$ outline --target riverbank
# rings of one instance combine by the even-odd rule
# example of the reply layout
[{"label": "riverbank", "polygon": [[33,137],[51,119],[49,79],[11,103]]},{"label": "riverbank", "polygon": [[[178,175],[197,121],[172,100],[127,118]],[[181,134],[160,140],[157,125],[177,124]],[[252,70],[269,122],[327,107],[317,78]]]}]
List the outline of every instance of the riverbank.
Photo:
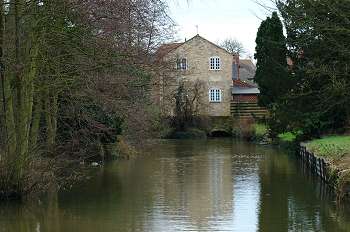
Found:
[{"label": "riverbank", "polygon": [[322,185],[314,178],[309,178],[300,171],[300,166],[294,157],[286,154],[284,150],[269,146],[260,146],[238,140],[220,139],[157,140],[146,144],[142,154],[134,159],[111,162],[94,171],[94,175],[88,180],[39,204],[34,203],[20,204],[11,203],[0,206],[0,231],[14,231],[18,232],[35,231],[50,231],[54,232],[67,231],[84,232],[107,231],[150,231],[154,232],[173,231],[287,231],[290,227],[297,231],[336,231],[347,232],[350,225],[350,207],[339,209],[329,195],[322,194]]},{"label": "riverbank", "polygon": [[300,142],[296,140],[296,134],[288,133],[278,135],[276,143],[281,146],[294,151],[296,149],[303,162],[305,162],[311,172],[313,172],[326,182],[335,192],[339,201],[350,201],[350,136],[342,135],[325,136],[324,138],[316,139],[310,141]]},{"label": "riverbank", "polygon": [[[272,143],[286,148],[287,149],[292,151],[297,150],[300,156],[303,160],[308,165],[310,170],[320,175],[322,179],[328,182],[328,184],[334,188],[339,200],[350,200],[350,135],[331,135],[309,141],[301,142],[297,140],[297,134],[289,132],[278,135],[274,141],[269,141]],[[261,141],[265,141],[269,130],[267,126],[262,124],[254,124],[255,142],[260,143]]]},{"label": "riverbank", "polygon": [[333,136],[327,136],[320,139],[317,139],[304,143],[304,145],[307,151],[312,153],[317,157],[325,160],[329,174],[332,178],[333,181],[330,184],[334,186],[339,199],[350,199],[350,136],[343,135]]},{"label": "riverbank", "polygon": [[[327,178],[328,183],[333,187],[339,199],[350,199],[350,136],[328,136],[321,139],[317,139],[307,142],[302,143],[305,148],[312,156],[316,160],[324,160],[325,167],[325,171],[330,178]],[[258,144],[274,144],[283,147],[288,150],[293,152],[300,151],[300,142],[297,135],[301,135],[301,131],[297,133],[287,132],[278,135],[276,139],[272,140],[269,136],[269,129],[266,124],[260,123],[246,122],[244,121],[240,124],[233,124],[231,136]],[[192,128],[186,131],[173,133],[171,137],[173,139],[202,139],[207,137],[206,132],[196,128]],[[318,166],[309,165],[311,170],[317,172]]]}]

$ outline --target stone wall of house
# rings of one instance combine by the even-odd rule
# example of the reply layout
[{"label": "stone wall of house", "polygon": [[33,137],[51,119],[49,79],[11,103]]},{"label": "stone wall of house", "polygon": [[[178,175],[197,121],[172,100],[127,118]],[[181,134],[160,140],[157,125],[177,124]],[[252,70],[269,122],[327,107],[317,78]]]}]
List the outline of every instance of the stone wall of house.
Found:
[{"label": "stone wall of house", "polygon": [[[187,58],[188,69],[175,71],[173,74],[175,78],[171,81],[175,84],[165,88],[167,92],[174,91],[175,85],[180,79],[191,82],[200,81],[203,85],[201,97],[200,114],[210,116],[230,116],[231,86],[232,88],[232,68],[233,56],[225,51],[225,50],[217,46],[197,35],[193,38],[174,50],[166,56],[166,60],[174,63],[174,68],[175,68],[177,58]],[[212,88],[219,88],[222,92],[222,102],[209,102],[209,90]],[[210,70],[210,57],[220,57],[220,70]],[[166,95],[165,91],[163,94]]]}]

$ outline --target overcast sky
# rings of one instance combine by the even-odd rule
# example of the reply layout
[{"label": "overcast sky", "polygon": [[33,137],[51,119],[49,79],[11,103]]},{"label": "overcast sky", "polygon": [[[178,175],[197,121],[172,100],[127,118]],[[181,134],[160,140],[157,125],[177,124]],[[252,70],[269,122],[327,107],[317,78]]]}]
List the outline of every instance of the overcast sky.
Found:
[{"label": "overcast sky", "polygon": [[[171,17],[174,19],[178,26],[178,34],[177,39],[180,41],[191,38],[197,34],[196,24],[198,27],[198,31],[200,35],[211,41],[216,43],[226,38],[235,38],[241,42],[251,55],[254,55],[255,45],[255,39],[257,31],[262,19],[265,19],[268,13],[265,9],[254,2],[254,0],[191,0],[187,2],[186,0],[171,0],[169,4]],[[266,4],[270,4],[270,0],[263,0]]]}]

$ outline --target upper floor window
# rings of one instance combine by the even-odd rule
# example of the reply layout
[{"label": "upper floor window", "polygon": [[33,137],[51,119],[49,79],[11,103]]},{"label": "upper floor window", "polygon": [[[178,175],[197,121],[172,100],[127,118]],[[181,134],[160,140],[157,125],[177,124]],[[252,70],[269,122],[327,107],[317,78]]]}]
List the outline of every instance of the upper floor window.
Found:
[{"label": "upper floor window", "polygon": [[209,101],[212,102],[221,102],[222,100],[222,91],[220,89],[216,88],[213,88],[209,90]]},{"label": "upper floor window", "polygon": [[210,70],[220,70],[220,57],[210,57]]},{"label": "upper floor window", "polygon": [[187,59],[185,58],[180,58],[182,59],[177,59],[177,69],[180,70],[187,70],[188,66],[187,63]]}]

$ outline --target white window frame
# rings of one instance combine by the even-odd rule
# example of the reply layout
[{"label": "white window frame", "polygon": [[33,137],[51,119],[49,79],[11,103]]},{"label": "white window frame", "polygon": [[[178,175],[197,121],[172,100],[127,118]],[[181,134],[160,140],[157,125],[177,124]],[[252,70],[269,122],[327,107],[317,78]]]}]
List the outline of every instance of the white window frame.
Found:
[{"label": "white window frame", "polygon": [[[181,58],[178,58],[176,64],[176,69],[179,70],[183,71],[184,70],[188,70],[188,59],[185,57]],[[183,66],[183,62],[181,61],[186,60],[185,65],[186,66]]]},{"label": "white window frame", "polygon": [[209,60],[209,70],[221,70],[221,60],[219,56],[212,56],[214,57],[210,57]]},{"label": "white window frame", "polygon": [[222,90],[218,88],[210,88],[209,91],[209,102],[212,102],[217,103],[222,102]]}]

